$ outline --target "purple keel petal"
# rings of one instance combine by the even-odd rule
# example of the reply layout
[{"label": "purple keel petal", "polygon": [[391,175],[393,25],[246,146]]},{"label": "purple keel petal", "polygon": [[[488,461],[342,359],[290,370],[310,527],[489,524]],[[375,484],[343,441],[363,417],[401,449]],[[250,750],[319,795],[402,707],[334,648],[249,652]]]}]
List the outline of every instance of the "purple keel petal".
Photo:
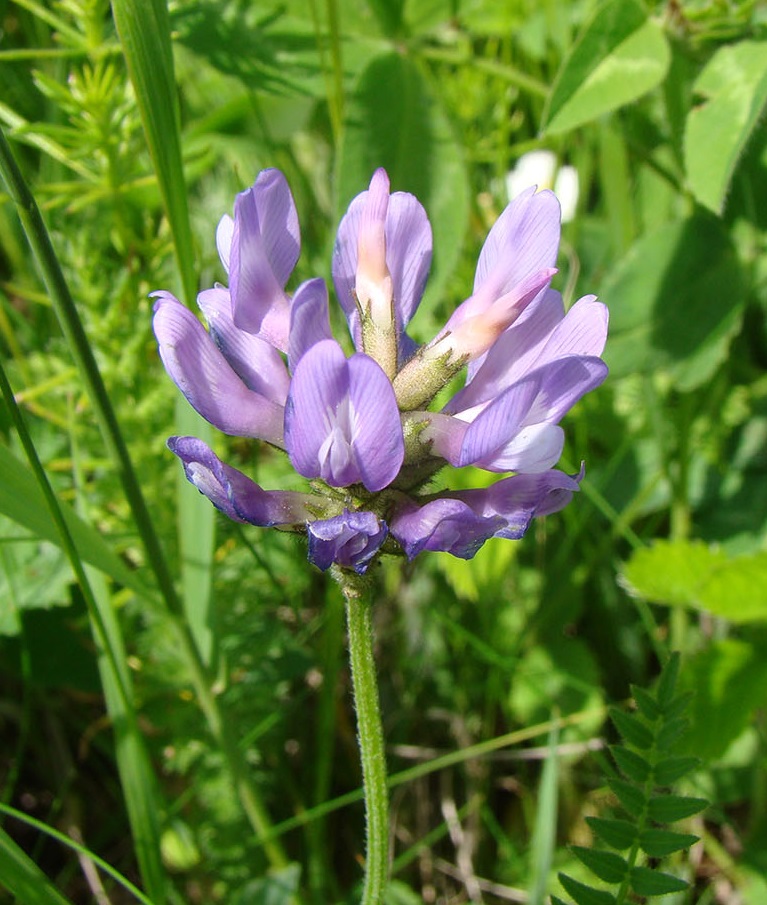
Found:
[{"label": "purple keel petal", "polygon": [[288,355],[291,372],[295,370],[298,362],[305,352],[318,342],[333,338],[329,320],[328,297],[327,288],[323,279],[316,278],[307,281],[300,285],[294,295],[291,308],[290,329]]},{"label": "purple keel petal", "polygon": [[246,522],[263,527],[301,525],[309,516],[308,504],[311,499],[308,495],[286,491],[266,491],[239,471],[222,462],[204,442],[192,437],[171,437],[167,442],[169,449],[182,460],[187,479],[222,512],[234,521]]},{"label": "purple keel petal", "polygon": [[158,341],[160,354],[168,374],[191,404],[205,419],[220,430],[231,435],[263,439],[279,446],[283,445],[282,435],[283,407],[260,394],[249,389],[231,367],[195,315],[169,293],[154,293],[155,298],[153,328]]},{"label": "purple keel petal", "polygon": [[327,569],[334,563],[346,568],[351,568],[360,574],[364,573],[379,550],[388,533],[387,525],[372,512],[362,511],[352,512],[346,509],[341,515],[329,519],[310,522],[307,527],[309,546],[309,560],[323,571]]},{"label": "purple keel petal", "polygon": [[198,304],[208,323],[211,336],[226,359],[248,388],[284,407],[288,392],[290,379],[281,355],[273,346],[258,337],[239,329],[234,325],[230,295],[226,288],[218,286],[212,289],[205,290],[198,295]]},{"label": "purple keel petal", "polygon": [[502,517],[495,515],[485,516],[475,513],[469,505],[458,499],[442,498],[433,500],[420,507],[408,500],[399,506],[390,520],[391,534],[400,544],[410,560],[424,550],[447,552],[464,559],[472,559],[485,541],[504,528],[506,523]]},{"label": "purple keel petal", "polygon": [[333,486],[347,486],[361,481],[368,490],[377,491],[388,485],[397,475],[404,459],[404,443],[399,413],[391,384],[379,366],[369,357],[359,354],[346,361],[339,344],[332,340],[324,340],[314,345],[301,359],[295,371],[286,408],[285,425],[286,444],[292,463],[299,473],[309,478],[320,477]]}]

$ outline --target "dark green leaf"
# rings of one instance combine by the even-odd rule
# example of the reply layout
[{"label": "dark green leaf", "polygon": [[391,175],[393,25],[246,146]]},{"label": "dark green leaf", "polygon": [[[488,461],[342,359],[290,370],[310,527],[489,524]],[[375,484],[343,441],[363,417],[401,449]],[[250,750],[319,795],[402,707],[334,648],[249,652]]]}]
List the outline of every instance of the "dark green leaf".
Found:
[{"label": "dark green leaf", "polygon": [[615,897],[608,892],[594,889],[573,879],[565,874],[561,873],[558,876],[561,884],[567,892],[575,901],[579,905],[615,905]]},{"label": "dark green leaf", "polygon": [[638,783],[643,783],[648,779],[653,769],[648,761],[637,753],[622,746],[617,745],[610,748],[612,754],[618,766],[626,777]]},{"label": "dark green leaf", "polygon": [[586,821],[596,836],[615,849],[622,850],[628,849],[633,843],[637,835],[637,829],[633,823],[624,820],[594,817],[586,817]]},{"label": "dark green leaf", "polygon": [[693,692],[689,691],[676,695],[668,704],[664,706],[664,716],[666,721],[673,720],[686,715],[689,709],[694,696]]},{"label": "dark green leaf", "polygon": [[670,795],[664,795],[651,798],[648,804],[648,814],[651,819],[664,824],[687,818],[701,811],[709,805],[705,799],[684,796]]},{"label": "dark green leaf", "polygon": [[631,685],[632,694],[639,710],[648,720],[655,720],[660,716],[661,710],[655,698],[647,691],[639,686]]},{"label": "dark green leaf", "polygon": [[662,81],[670,61],[669,49],[661,26],[648,19],[646,10],[638,0],[607,0],[597,11],[582,33],[557,75],[543,118],[543,129],[549,133],[564,132],[626,104],[650,90]]},{"label": "dark green leaf", "polygon": [[636,717],[612,706],[609,711],[610,718],[625,741],[630,744],[641,749],[648,749],[652,747],[654,740],[652,731]]},{"label": "dark green leaf", "polygon": [[589,868],[597,877],[605,882],[618,884],[622,882],[628,870],[628,864],[622,857],[612,852],[602,851],[580,846],[571,846],[571,850],[581,862]]},{"label": "dark green leaf", "polygon": [[631,871],[631,886],[636,895],[647,896],[656,896],[669,894],[675,892],[680,892],[688,888],[688,884],[680,878],[645,867],[634,867]]},{"label": "dark green leaf", "polygon": [[689,720],[685,717],[676,717],[663,724],[658,733],[656,741],[657,747],[660,751],[666,751],[672,749],[689,728]]},{"label": "dark green leaf", "polygon": [[[611,308],[611,337],[605,355],[613,378],[636,373],[657,373],[661,368],[669,372],[678,390],[687,391],[706,383],[727,356],[731,339],[740,327],[746,298],[746,281],[729,235],[713,217],[698,216],[686,221],[667,224],[639,239],[618,263],[602,284],[599,295],[606,300],[620,299],[620,304]],[[719,300],[716,305],[709,304],[710,297]],[[668,579],[673,582],[673,572],[668,571]]]},{"label": "dark green leaf", "polygon": [[686,849],[698,841],[698,837],[692,834],[678,833],[660,829],[649,829],[642,832],[640,836],[640,847],[650,857],[662,858],[678,850]]},{"label": "dark green leaf", "polygon": [[683,776],[696,768],[701,763],[698,758],[690,756],[678,756],[667,758],[658,762],[655,766],[654,771],[654,779],[656,784],[660,786],[666,786],[671,785]]},{"label": "dark green leaf", "polygon": [[680,657],[679,653],[675,651],[670,656],[662,671],[658,684],[656,693],[658,702],[664,710],[668,707],[673,698],[679,673],[680,665]]},{"label": "dark green leaf", "polygon": [[615,777],[611,777],[607,781],[610,788],[615,794],[626,811],[632,816],[637,817],[641,815],[644,809],[646,802],[645,796],[641,789]]}]

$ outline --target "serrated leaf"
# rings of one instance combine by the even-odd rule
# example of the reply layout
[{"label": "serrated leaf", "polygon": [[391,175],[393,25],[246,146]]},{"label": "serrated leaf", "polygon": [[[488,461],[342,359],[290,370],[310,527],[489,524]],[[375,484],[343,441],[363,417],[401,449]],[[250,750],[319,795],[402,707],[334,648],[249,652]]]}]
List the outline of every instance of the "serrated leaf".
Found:
[{"label": "serrated leaf", "polygon": [[626,777],[638,783],[643,783],[650,777],[652,770],[651,764],[645,758],[633,751],[622,746],[617,745],[610,748],[612,754],[618,766]]},{"label": "serrated leaf", "polygon": [[649,829],[641,832],[639,843],[642,850],[650,857],[662,858],[676,851],[686,849],[698,841],[698,837],[692,834],[678,833],[672,831],[660,829]]},{"label": "serrated leaf", "polygon": [[597,11],[578,39],[557,75],[543,119],[543,130],[550,134],[564,132],[633,101],[660,83],[664,77],[670,61],[670,53],[662,28],[648,19],[645,9],[638,0],[607,0]]},{"label": "serrated leaf", "polygon": [[609,711],[610,718],[625,741],[634,746],[641,749],[648,749],[652,747],[654,740],[653,732],[637,718],[613,706]]},{"label": "serrated leaf", "polygon": [[628,864],[622,857],[614,853],[580,846],[571,846],[570,849],[576,857],[600,879],[607,883],[613,883],[617,884],[622,882],[628,870]]},{"label": "serrated leaf", "polygon": [[684,158],[688,184],[699,203],[721,215],[729,186],[738,161],[767,104],[767,42],[740,41],[718,49],[701,72],[693,88],[694,93],[704,98],[703,102],[691,110],[685,123]]},{"label": "serrated leaf", "polygon": [[637,829],[635,825],[628,821],[617,819],[593,817],[585,817],[586,821],[596,836],[603,840],[608,845],[620,851],[627,849],[632,845],[637,836]]},{"label": "serrated leaf", "polygon": [[685,775],[700,765],[700,759],[692,756],[675,756],[661,760],[655,765],[654,772],[654,779],[656,784],[660,786],[667,786],[671,785]]},{"label": "serrated leaf", "polygon": [[[604,356],[613,378],[638,373],[668,372],[678,390],[688,391],[706,383],[726,358],[731,340],[740,327],[747,295],[745,275],[729,234],[713,216],[700,215],[685,221],[666,224],[638,239],[600,285],[599,297],[620,299],[620,304],[611,307],[611,337]],[[676,587],[674,572],[666,568],[663,587]],[[718,305],[709,305],[707,300],[712,297],[718,298]],[[678,556],[681,568],[686,570],[683,558]]]},{"label": "serrated leaf", "polygon": [[684,819],[698,813],[707,807],[708,803],[705,799],[674,795],[663,795],[650,798],[648,805],[648,816],[654,821],[665,824]]},{"label": "serrated leaf", "polygon": [[[631,593],[656,603],[693,607],[707,576],[726,562],[726,553],[713,550],[702,541],[677,541],[657,540],[650,546],[635,551],[626,563],[622,572],[622,582]],[[659,701],[661,709],[664,705]]]},{"label": "serrated leaf", "polygon": [[645,807],[646,801],[643,791],[635,786],[615,777],[610,777],[607,781],[609,786],[616,796],[625,810],[632,816],[637,817],[641,815]]},{"label": "serrated leaf", "polygon": [[675,892],[680,892],[688,888],[688,884],[680,878],[645,867],[634,867],[631,871],[631,886],[636,895],[647,896],[656,896],[669,894]]},{"label": "serrated leaf", "polygon": [[655,720],[660,716],[661,710],[659,705],[653,695],[639,686],[631,685],[631,691],[635,702],[639,711],[649,720]]},{"label": "serrated leaf", "polygon": [[594,889],[573,879],[565,874],[561,873],[558,876],[563,887],[578,905],[615,905],[616,900],[614,896],[608,892]]},{"label": "serrated leaf", "polygon": [[724,618],[736,624],[767,621],[767,553],[763,552],[735,557],[710,574],[700,590],[698,603],[700,607],[717,616]]},{"label": "serrated leaf", "polygon": [[656,742],[658,750],[662,752],[672,749],[689,728],[689,720],[684,717],[676,717],[663,724],[657,735]]},{"label": "serrated leaf", "polygon": [[694,697],[693,693],[688,691],[675,696],[671,700],[668,704],[664,706],[664,716],[667,721],[674,720],[685,715],[689,710]]}]

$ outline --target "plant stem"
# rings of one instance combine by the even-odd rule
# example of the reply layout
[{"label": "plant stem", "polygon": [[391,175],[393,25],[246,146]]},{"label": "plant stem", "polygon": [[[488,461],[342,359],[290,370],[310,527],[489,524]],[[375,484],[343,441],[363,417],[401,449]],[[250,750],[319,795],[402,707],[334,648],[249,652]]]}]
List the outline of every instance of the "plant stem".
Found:
[{"label": "plant stem", "polygon": [[373,648],[372,601],[366,583],[359,576],[334,566],[334,576],[340,585],[346,604],[352,682],[357,718],[358,739],[362,768],[366,815],[366,843],[365,878],[361,905],[380,905],[387,882],[389,863],[388,793],[385,754]]}]

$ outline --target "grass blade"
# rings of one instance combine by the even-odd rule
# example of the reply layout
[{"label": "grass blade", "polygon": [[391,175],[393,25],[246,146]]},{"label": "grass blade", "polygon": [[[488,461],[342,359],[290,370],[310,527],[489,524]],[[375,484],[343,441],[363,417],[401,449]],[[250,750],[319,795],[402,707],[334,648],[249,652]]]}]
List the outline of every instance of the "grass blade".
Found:
[{"label": "grass blade", "polygon": [[4,830],[0,829],[0,884],[19,901],[27,905],[72,905],[71,901],[58,892],[50,880],[10,837]]}]

